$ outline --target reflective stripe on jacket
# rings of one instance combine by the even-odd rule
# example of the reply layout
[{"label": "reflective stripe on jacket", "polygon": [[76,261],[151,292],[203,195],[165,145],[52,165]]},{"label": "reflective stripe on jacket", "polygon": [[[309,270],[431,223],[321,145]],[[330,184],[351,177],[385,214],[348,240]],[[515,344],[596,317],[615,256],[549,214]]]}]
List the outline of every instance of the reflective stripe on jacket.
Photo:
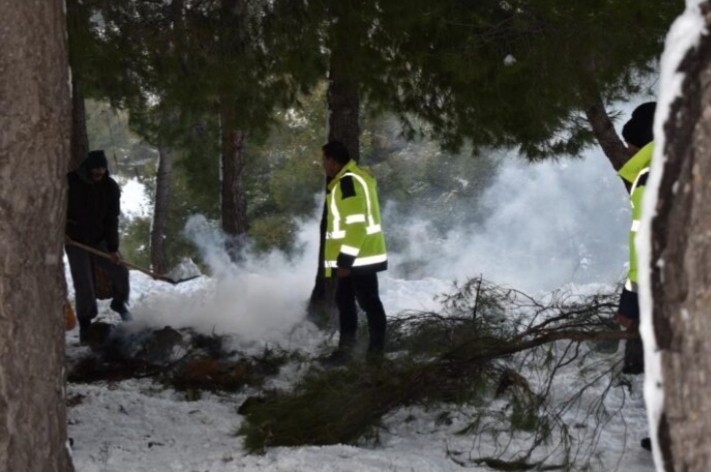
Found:
[{"label": "reflective stripe on jacket", "polygon": [[350,268],[354,274],[379,271],[387,269],[387,256],[384,237],[381,226],[380,212],[375,179],[357,165],[351,159],[331,181],[327,188],[326,204],[327,210],[327,228],[324,255],[325,276],[330,278],[333,269],[339,267]]},{"label": "reflective stripe on jacket", "polygon": [[637,264],[637,256],[635,246],[635,238],[639,229],[642,210],[642,199],[645,188],[654,147],[653,142],[650,142],[629,159],[627,163],[622,167],[618,173],[625,181],[631,184],[630,193],[630,200],[632,208],[632,223],[629,235],[629,268],[628,277],[625,286],[628,290],[637,292],[638,271]]}]

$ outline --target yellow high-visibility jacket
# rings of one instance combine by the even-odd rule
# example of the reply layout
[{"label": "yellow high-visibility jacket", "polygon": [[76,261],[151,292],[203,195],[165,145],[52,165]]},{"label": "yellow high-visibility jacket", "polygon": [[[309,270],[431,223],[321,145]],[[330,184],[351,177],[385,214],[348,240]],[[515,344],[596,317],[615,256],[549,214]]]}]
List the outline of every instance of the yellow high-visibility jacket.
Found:
[{"label": "yellow high-visibility jacket", "polygon": [[630,200],[632,208],[632,223],[629,235],[629,270],[625,288],[630,291],[637,292],[638,269],[637,264],[637,257],[635,245],[635,238],[639,229],[642,210],[642,199],[645,188],[654,147],[653,142],[650,142],[638,151],[635,155],[631,157],[618,173],[623,179],[631,184],[630,195]]},{"label": "yellow high-visibility jacket", "polygon": [[358,167],[351,159],[332,180],[328,185],[326,198],[327,216],[327,228],[323,263],[326,277],[332,277],[333,269],[340,267],[351,269],[354,275],[380,271],[387,269],[387,256],[384,236],[381,226],[381,219],[375,179],[364,170]]}]

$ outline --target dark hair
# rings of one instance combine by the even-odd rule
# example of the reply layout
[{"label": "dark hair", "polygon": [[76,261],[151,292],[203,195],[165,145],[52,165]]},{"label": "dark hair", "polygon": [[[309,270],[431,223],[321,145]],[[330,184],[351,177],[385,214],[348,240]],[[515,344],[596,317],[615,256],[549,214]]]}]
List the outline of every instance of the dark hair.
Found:
[{"label": "dark hair", "polygon": [[654,116],[656,109],[656,102],[647,102],[640,105],[633,111],[631,119],[625,124],[622,130],[622,135],[626,142],[640,148],[642,148],[654,139],[653,132],[653,126]]},{"label": "dark hair", "polygon": [[331,141],[326,144],[322,146],[322,150],[325,156],[329,158],[334,160],[340,164],[345,165],[350,160],[349,153],[345,145],[338,141]]}]

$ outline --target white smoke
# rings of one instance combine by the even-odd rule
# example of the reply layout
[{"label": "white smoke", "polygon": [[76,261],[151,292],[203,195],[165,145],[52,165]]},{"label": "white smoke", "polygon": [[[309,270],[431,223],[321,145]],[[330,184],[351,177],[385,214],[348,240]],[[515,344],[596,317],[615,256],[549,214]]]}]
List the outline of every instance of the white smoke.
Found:
[{"label": "white smoke", "polygon": [[249,255],[247,250],[237,263],[231,260],[225,248],[226,237],[218,228],[202,216],[194,216],[187,223],[185,233],[199,248],[203,260],[210,270],[211,276],[201,278],[194,290],[183,292],[176,290],[157,294],[145,303],[140,318],[151,326],[169,325],[176,328],[188,326],[205,333],[234,334],[242,343],[280,341],[305,320],[307,301],[314,281],[318,248],[318,223],[314,220],[302,223],[298,238],[299,254],[291,258],[277,251],[259,255]]},{"label": "white smoke", "polygon": [[[389,252],[391,270],[381,275],[381,294],[389,316],[404,310],[436,309],[431,298],[448,288],[452,281],[478,276],[525,291],[547,291],[572,283],[614,284],[623,278],[627,256],[626,240],[629,223],[628,202],[624,186],[602,153],[590,153],[582,159],[530,164],[514,158],[506,160],[481,201],[489,210],[488,215],[480,224],[455,225],[441,237],[430,222],[420,219],[399,220],[395,211],[386,210],[383,217],[386,237],[396,235],[407,244]],[[201,251],[203,261],[210,269],[211,277],[204,277],[194,292],[162,292],[142,308],[141,318],[153,325],[190,326],[202,331],[235,334],[243,341],[259,343],[282,340],[297,327],[303,328],[307,302],[313,287],[317,261],[319,222],[322,200],[318,199],[313,219],[300,223],[297,238],[298,251],[290,257],[276,250],[267,254],[252,254],[247,250],[237,263],[231,261],[225,249],[225,238],[216,225],[199,216],[192,217],[185,232]],[[309,338],[312,334],[296,342],[317,342]]]},{"label": "white smoke", "polygon": [[443,236],[427,222],[417,220],[393,221],[384,216],[386,229],[407,235],[408,244],[401,254],[393,255],[395,271],[403,276],[420,278],[427,276],[454,280],[480,276],[498,283],[529,291],[551,290],[569,283],[616,283],[623,275],[627,253],[626,237],[629,226],[628,200],[624,186],[602,152],[591,152],[581,159],[530,164],[514,158],[506,160],[493,183],[485,192],[480,204],[488,208],[487,217],[482,223],[455,226]]}]

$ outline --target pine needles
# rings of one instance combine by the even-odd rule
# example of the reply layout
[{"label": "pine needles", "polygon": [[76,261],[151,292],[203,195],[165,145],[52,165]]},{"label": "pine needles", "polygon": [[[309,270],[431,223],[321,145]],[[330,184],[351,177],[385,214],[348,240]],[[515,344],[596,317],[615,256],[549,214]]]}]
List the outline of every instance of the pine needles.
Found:
[{"label": "pine needles", "polygon": [[[246,420],[240,430],[249,451],[258,452],[272,446],[296,446],[362,442],[367,438],[375,438],[383,417],[397,408],[412,405],[453,404],[483,404],[505,399],[505,408],[496,421],[499,429],[503,418],[512,436],[517,431],[527,434],[530,447],[525,450],[512,452],[507,462],[498,457],[486,460],[529,465],[537,448],[551,441],[555,431],[563,451],[556,455],[568,459],[574,438],[562,417],[581,397],[574,395],[560,406],[549,404],[548,399],[556,373],[575,363],[586,366],[588,354],[596,352],[583,343],[603,339],[620,340],[625,334],[611,328],[609,320],[616,304],[612,294],[577,296],[560,292],[539,300],[517,291],[488,284],[480,279],[473,279],[442,298],[444,313],[405,313],[390,325],[388,359],[377,366],[352,364],[346,368],[331,370],[312,369],[290,392],[271,391],[245,411]],[[480,418],[461,434],[485,435],[493,423]],[[527,379],[520,373],[527,371],[535,378]],[[601,376],[611,377],[607,370]]]}]

